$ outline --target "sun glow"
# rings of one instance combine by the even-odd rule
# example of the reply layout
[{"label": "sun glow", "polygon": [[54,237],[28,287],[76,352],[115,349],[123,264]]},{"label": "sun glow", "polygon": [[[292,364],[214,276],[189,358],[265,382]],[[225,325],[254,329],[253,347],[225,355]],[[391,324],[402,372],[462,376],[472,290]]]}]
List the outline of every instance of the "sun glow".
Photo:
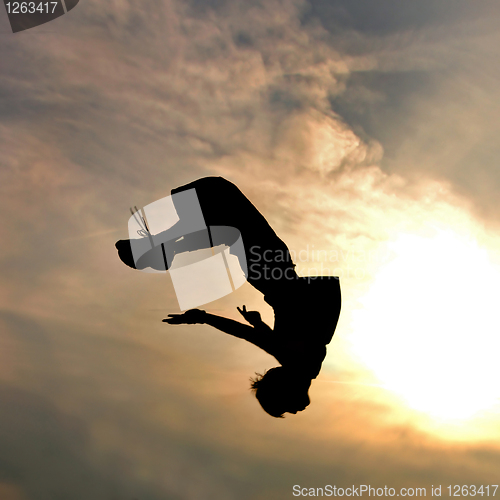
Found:
[{"label": "sun glow", "polygon": [[366,367],[372,370],[383,386],[402,397],[410,407],[440,420],[466,420],[486,410],[490,411],[500,400],[500,319],[498,314],[500,295],[500,268],[491,262],[486,251],[474,240],[468,239],[450,230],[440,230],[435,237],[429,238],[413,235],[401,235],[390,247],[395,258],[378,272],[370,289],[360,301],[362,307],[353,314],[353,332],[350,339],[354,353]]}]

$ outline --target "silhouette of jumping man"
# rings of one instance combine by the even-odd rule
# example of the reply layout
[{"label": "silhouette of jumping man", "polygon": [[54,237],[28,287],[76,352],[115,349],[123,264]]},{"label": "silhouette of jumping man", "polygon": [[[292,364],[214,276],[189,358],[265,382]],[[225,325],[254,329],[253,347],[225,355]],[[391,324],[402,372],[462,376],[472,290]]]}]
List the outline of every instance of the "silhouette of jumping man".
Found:
[{"label": "silhouette of jumping man", "polygon": [[[310,403],[308,392],[311,383],[318,375],[339,318],[341,305],[340,283],[337,277],[298,277],[287,246],[276,234],[263,216],[235,185],[221,177],[206,177],[172,190],[172,195],[195,188],[206,226],[222,226],[226,229],[220,233],[218,244],[232,245],[240,233],[249,265],[246,274],[246,280],[264,295],[264,300],[274,309],[274,329],[264,323],[259,312],[247,310],[245,305],[237,308],[248,324],[211,314],[199,309],[192,309],[180,314],[170,314],[163,321],[170,324],[207,324],[235,337],[244,339],[272,355],[282,365],[271,369],[253,379],[251,387],[264,410],[273,417],[282,417],[285,412],[296,413],[305,409]],[[187,221],[190,217],[190,206],[183,206],[182,198],[173,198],[179,221],[163,233],[162,239],[168,243],[157,246],[146,252],[138,259],[134,259],[134,246],[144,245],[141,239],[121,240],[116,243],[120,259],[131,268],[138,269],[149,267],[160,270],[168,269],[175,255],[216,245],[211,237],[207,240],[205,231],[189,233]],[[181,239],[172,239],[167,235],[182,234],[184,225],[187,234]],[[242,260],[243,255],[237,253],[237,257]]]}]

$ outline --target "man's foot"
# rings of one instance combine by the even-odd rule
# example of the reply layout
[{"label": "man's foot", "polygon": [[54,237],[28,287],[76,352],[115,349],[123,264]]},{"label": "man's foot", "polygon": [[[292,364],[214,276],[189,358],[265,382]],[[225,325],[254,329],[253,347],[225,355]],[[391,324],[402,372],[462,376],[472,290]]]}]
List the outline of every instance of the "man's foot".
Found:
[{"label": "man's foot", "polygon": [[131,247],[130,240],[120,240],[116,242],[115,246],[118,251],[118,255],[122,262],[133,269],[137,269],[135,263],[133,256]]}]

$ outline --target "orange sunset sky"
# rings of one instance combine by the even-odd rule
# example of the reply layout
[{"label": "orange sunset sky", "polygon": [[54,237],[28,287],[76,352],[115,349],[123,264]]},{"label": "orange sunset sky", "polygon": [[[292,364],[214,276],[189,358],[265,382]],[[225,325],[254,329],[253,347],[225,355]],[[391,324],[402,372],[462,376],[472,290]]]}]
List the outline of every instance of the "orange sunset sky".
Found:
[{"label": "orange sunset sky", "polygon": [[[160,0],[152,2],[82,0],[71,12],[49,23],[13,35],[4,8],[0,6],[0,260],[0,500],[278,500],[295,498],[292,487],[359,486],[409,488],[441,486],[445,497],[448,485],[492,485],[500,483],[500,209],[497,204],[500,187],[500,5],[494,0]],[[306,411],[277,420],[264,413],[249,389],[249,378],[278,364],[256,347],[204,325],[170,326],[160,320],[180,311],[169,275],[134,272],[119,261],[113,243],[128,236],[129,206],[141,207],[170,194],[170,189],[207,175],[223,176],[240,186],[291,249],[300,275],[340,275],[343,298],[342,314],[321,373],[310,389],[312,403]],[[232,294],[202,307],[210,312],[239,320],[237,306],[259,311],[272,324],[272,311],[258,291],[246,284]]]}]

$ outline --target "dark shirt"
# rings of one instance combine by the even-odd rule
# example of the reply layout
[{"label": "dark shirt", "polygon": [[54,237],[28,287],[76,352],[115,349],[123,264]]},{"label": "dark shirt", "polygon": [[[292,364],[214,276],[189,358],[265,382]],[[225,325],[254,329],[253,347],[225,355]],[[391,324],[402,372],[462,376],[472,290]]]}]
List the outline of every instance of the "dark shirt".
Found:
[{"label": "dark shirt", "polygon": [[[266,302],[274,308],[275,320],[273,329],[263,323],[251,327],[226,318],[210,315],[207,323],[237,337],[243,338],[260,347],[273,356],[284,366],[306,373],[316,379],[326,354],[326,345],[330,343],[339,318],[341,303],[339,279],[335,277],[298,277],[287,246],[277,235],[263,216],[235,185],[221,177],[206,177],[172,190],[172,194],[195,188],[207,227],[226,227],[219,239],[213,230],[214,244],[226,243],[229,247],[240,232],[246,254],[237,256],[242,259],[242,269],[248,263],[247,281],[263,294]],[[180,220],[189,219],[190,205],[183,207],[181,198],[174,204]]]},{"label": "dark shirt", "polygon": [[327,353],[326,346],[330,343],[338,321],[341,305],[340,285],[338,278],[330,277],[317,277],[314,279],[300,278],[295,282],[288,284],[289,293],[283,291],[278,295],[272,296],[265,295],[264,299],[273,307],[275,315],[274,330],[262,322],[244,331],[244,338],[274,356],[283,366],[305,374],[312,379],[316,378],[320,372],[322,363]]}]

